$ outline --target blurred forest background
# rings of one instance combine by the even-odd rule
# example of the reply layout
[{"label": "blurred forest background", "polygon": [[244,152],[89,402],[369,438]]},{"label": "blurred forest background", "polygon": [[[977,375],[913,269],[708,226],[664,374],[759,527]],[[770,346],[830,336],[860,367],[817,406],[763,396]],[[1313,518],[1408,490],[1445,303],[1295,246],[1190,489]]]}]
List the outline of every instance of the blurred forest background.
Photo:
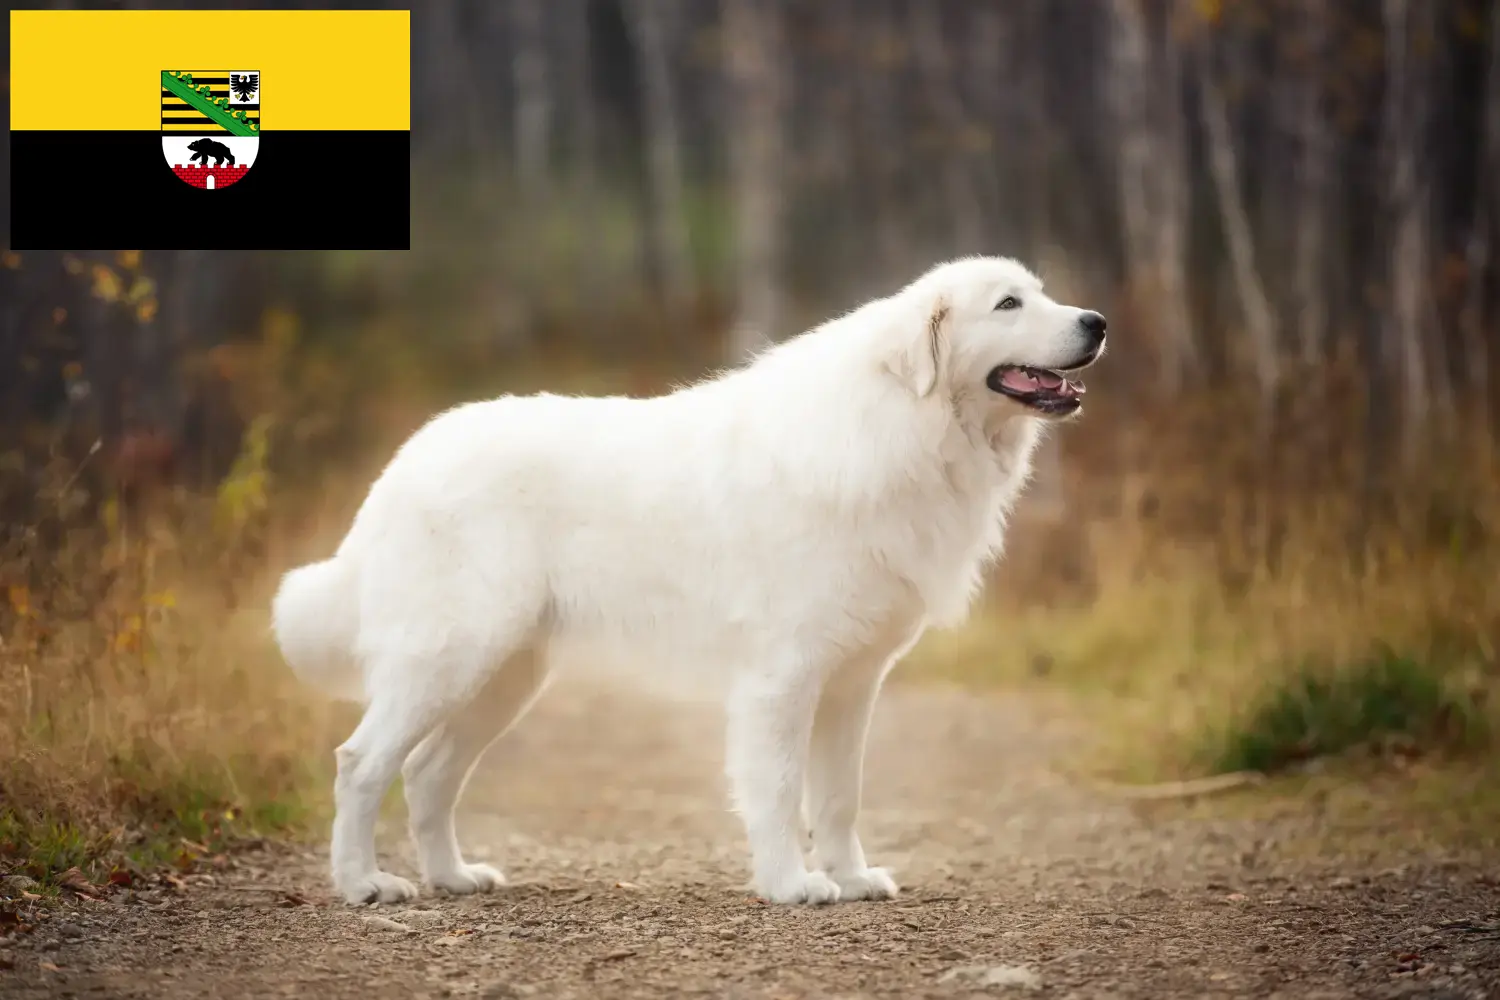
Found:
[{"label": "blurred forest background", "polygon": [[315,768],[319,711],[291,689],[263,634],[265,598],[277,573],[332,546],[368,477],[403,435],[443,404],[504,391],[658,392],[905,282],[935,262],[966,253],[1011,254],[1039,269],[1054,294],[1110,316],[1113,352],[1092,376],[1088,415],[1050,440],[1013,549],[975,625],[921,646],[916,670],[969,682],[1038,679],[1107,700],[1140,773],[1279,768],[1357,746],[1401,762],[1481,749],[1491,723],[1500,623],[1500,474],[1495,458],[1500,362],[1500,3],[1472,0],[429,0],[412,13],[413,251],[392,253],[71,252],[0,257],[0,571],[8,598],[0,608],[0,772],[12,852],[75,859],[149,815],[208,838],[212,802],[283,815]]}]

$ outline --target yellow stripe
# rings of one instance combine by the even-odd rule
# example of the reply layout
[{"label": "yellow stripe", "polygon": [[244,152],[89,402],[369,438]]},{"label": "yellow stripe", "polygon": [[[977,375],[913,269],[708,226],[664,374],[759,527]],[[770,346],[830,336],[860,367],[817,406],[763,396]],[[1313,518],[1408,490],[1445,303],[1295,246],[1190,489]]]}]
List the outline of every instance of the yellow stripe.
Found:
[{"label": "yellow stripe", "polygon": [[[202,75],[220,75],[230,68],[260,71],[266,130],[408,130],[410,126],[409,11],[256,10],[12,10],[11,15],[11,129],[16,130],[160,130],[160,71],[207,65],[227,68]],[[58,100],[57,80],[74,80],[77,99]],[[93,97],[108,90],[110,101]]]}]

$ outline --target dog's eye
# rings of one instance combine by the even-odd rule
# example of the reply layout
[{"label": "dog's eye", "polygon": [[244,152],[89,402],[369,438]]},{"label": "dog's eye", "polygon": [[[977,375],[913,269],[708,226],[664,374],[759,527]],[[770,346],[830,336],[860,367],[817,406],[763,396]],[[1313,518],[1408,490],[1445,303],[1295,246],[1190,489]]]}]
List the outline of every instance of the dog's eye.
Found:
[{"label": "dog's eye", "polygon": [[1012,310],[1021,307],[1021,303],[1015,296],[1007,296],[1000,301],[996,307],[997,310]]}]

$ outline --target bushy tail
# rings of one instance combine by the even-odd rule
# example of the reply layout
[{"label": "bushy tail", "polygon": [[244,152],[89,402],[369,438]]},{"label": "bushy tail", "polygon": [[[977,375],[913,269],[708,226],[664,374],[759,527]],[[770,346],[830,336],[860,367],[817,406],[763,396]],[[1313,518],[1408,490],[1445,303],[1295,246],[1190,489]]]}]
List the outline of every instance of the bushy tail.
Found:
[{"label": "bushy tail", "polygon": [[347,559],[335,558],[291,570],[283,578],[272,604],[273,630],[283,656],[301,681],[340,699],[363,700],[362,676],[353,652],[359,621],[355,572]]}]

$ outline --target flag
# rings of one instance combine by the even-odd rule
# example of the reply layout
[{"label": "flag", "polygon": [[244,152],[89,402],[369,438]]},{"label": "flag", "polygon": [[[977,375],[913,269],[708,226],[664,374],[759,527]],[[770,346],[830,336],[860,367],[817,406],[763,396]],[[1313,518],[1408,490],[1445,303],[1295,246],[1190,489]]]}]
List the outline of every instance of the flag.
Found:
[{"label": "flag", "polygon": [[410,245],[410,13],[404,10],[15,10],[11,11],[11,249],[408,249]]}]

